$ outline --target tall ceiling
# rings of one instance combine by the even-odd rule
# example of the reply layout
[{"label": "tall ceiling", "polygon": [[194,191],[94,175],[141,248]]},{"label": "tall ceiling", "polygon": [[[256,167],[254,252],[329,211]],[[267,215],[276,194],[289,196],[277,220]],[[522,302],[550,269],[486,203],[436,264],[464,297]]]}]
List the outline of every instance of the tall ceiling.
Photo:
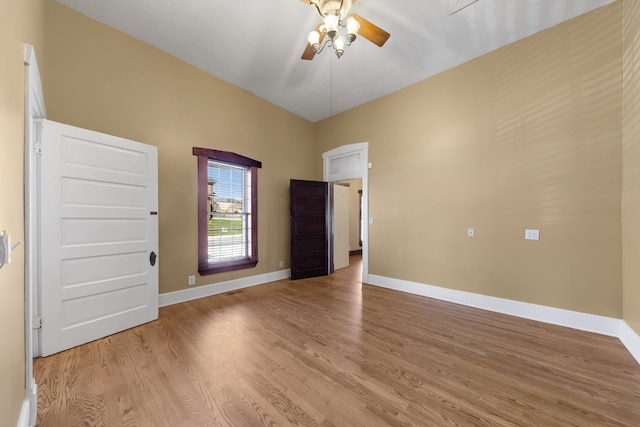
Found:
[{"label": "tall ceiling", "polygon": [[381,48],[361,37],[345,50],[344,56],[338,60],[329,48],[310,61],[301,60],[308,33],[321,22],[314,7],[301,0],[108,0],[58,0],[59,2],[166,52],[310,121],[315,122],[381,97],[486,53],[609,3],[614,0],[467,0],[355,0],[352,11],[392,34],[387,43]]}]

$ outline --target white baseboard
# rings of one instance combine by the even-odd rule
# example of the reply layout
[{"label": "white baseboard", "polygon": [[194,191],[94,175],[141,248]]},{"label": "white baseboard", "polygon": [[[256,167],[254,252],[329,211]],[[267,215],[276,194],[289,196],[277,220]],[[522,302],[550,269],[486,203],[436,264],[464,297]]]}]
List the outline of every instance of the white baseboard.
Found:
[{"label": "white baseboard", "polygon": [[29,399],[25,399],[23,402],[20,413],[17,425],[17,427],[30,427],[30,403]]},{"label": "white baseboard", "polygon": [[640,365],[640,337],[626,322],[622,321],[621,323],[620,334],[619,338]]},{"label": "white baseboard", "polygon": [[279,280],[286,279],[290,276],[290,269],[279,271],[243,278],[201,286],[163,294],[159,294],[159,306],[161,307],[188,301],[245,288],[275,281]]},{"label": "white baseboard", "polygon": [[619,338],[636,360],[640,363],[640,336],[621,319],[589,314],[500,298],[445,288],[370,274],[368,283],[373,285],[459,304],[557,325]]},{"label": "white baseboard", "polygon": [[607,317],[589,314],[500,298],[445,288],[369,274],[369,280],[370,284],[459,304],[529,319],[611,336],[619,337],[620,329],[620,320]]}]

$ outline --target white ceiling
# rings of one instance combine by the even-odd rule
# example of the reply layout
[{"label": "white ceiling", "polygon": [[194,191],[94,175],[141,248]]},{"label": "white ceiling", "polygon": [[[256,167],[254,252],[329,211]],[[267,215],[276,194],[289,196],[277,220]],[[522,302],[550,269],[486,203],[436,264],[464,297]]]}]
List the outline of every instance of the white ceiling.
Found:
[{"label": "white ceiling", "polygon": [[58,0],[59,2],[145,42],[313,122],[323,119],[393,92],[522,38],[609,3],[614,0],[479,0],[455,14],[449,13],[472,0],[359,0],[351,10],[392,34],[382,49],[362,38],[357,39],[339,61],[329,48],[308,62],[300,59],[307,43],[306,36],[320,21],[314,8],[299,0]]}]

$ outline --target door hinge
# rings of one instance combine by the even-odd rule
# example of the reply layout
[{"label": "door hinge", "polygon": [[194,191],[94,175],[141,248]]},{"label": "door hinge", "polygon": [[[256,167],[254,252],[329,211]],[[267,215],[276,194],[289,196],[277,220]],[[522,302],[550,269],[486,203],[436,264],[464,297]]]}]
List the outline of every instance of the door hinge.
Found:
[{"label": "door hinge", "polygon": [[32,329],[41,329],[43,324],[43,320],[42,319],[40,316],[34,316],[32,319]]},{"label": "door hinge", "polygon": [[33,143],[33,151],[37,154],[41,154],[42,152],[42,144],[40,140],[35,140]]},{"label": "door hinge", "polygon": [[42,125],[41,121],[36,121],[35,123],[34,121],[33,138],[33,142],[32,147],[35,153],[37,154],[41,154],[42,152]]}]

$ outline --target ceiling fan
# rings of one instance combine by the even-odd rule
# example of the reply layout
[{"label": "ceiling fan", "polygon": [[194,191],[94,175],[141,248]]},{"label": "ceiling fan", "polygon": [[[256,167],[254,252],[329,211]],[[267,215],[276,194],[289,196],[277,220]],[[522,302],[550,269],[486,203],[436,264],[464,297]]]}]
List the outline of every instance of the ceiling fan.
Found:
[{"label": "ceiling fan", "polygon": [[[388,32],[356,14],[349,14],[351,7],[358,0],[300,0],[315,7],[323,22],[318,25],[315,30],[311,31],[307,38],[308,44],[302,56],[303,60],[311,60],[328,45],[332,46],[338,58],[343,55],[345,46],[349,46],[356,38],[357,34],[377,45],[382,47],[390,36]],[[347,33],[345,39],[339,34],[341,28],[346,28]]]}]

